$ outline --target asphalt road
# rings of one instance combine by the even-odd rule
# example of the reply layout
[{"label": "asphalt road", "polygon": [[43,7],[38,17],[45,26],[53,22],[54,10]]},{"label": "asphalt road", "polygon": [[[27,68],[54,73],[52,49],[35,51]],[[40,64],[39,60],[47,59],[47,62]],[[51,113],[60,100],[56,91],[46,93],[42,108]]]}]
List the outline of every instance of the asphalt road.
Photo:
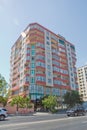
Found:
[{"label": "asphalt road", "polygon": [[70,117],[65,116],[67,115],[61,114],[62,115],[56,114],[58,115],[53,115],[37,116],[21,116],[7,117],[9,118],[5,121],[0,121],[0,130],[87,130],[87,116]]}]

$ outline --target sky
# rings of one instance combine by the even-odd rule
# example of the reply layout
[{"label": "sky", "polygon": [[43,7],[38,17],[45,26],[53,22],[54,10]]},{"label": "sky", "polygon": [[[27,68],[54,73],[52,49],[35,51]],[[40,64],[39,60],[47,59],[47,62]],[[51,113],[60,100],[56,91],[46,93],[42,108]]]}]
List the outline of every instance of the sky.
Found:
[{"label": "sky", "polygon": [[10,60],[11,48],[21,33],[26,27],[29,23],[37,22],[50,30],[57,34],[60,34],[64,37],[69,41],[75,45],[76,49],[77,61],[77,65],[75,66],[79,67],[83,66],[87,64],[87,18],[87,0],[0,0],[0,72],[5,78],[8,83],[9,83],[10,73]]}]

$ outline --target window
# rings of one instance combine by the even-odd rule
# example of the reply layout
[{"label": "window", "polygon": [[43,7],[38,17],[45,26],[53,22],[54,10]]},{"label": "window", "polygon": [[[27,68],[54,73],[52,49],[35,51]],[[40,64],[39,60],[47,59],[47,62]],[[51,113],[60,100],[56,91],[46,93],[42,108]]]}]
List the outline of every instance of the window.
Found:
[{"label": "window", "polygon": [[31,68],[35,68],[35,64],[33,62],[31,65]]},{"label": "window", "polygon": [[41,81],[45,82],[46,81],[45,77],[39,76],[37,76],[36,79],[37,81]]},{"label": "window", "polygon": [[71,76],[73,76],[73,73],[71,73]]},{"label": "window", "polygon": [[50,64],[50,60],[51,61],[49,57],[47,60]]},{"label": "window", "polygon": [[29,77],[27,76],[26,75],[25,81],[29,81]]},{"label": "window", "polygon": [[30,50],[27,50],[27,54],[31,53],[30,52]]},{"label": "window", "polygon": [[51,76],[51,73],[52,72],[48,71],[48,76]]},{"label": "window", "polygon": [[47,46],[47,50],[50,50],[50,46]]},{"label": "window", "polygon": [[33,55],[35,55],[35,50],[32,50],[31,53]]},{"label": "window", "polygon": [[36,62],[36,66],[38,66],[45,67],[45,63],[40,62]]},{"label": "window", "polygon": [[20,92],[23,92],[23,87],[21,87],[20,90]]},{"label": "window", "polygon": [[71,72],[73,70],[71,66],[70,68]]},{"label": "window", "polygon": [[48,83],[51,83],[52,80],[50,79],[48,79]]},{"label": "window", "polygon": [[46,88],[46,94],[50,94],[50,88]]},{"label": "window", "polygon": [[60,90],[56,88],[52,88],[52,94],[55,95],[59,96],[60,94]]},{"label": "window", "polygon": [[63,40],[59,39],[59,43],[65,45],[65,42]]},{"label": "window", "polygon": [[46,45],[50,45],[49,41],[45,42],[48,44]]},{"label": "window", "polygon": [[35,58],[33,57],[31,59],[33,62]]},{"label": "window", "polygon": [[48,41],[49,39],[49,37],[47,36]]},{"label": "window", "polygon": [[50,64],[49,66],[48,64],[47,67],[50,71],[51,67]]},{"label": "window", "polygon": [[49,33],[50,32],[46,31],[46,34],[49,35]]},{"label": "window", "polygon": [[72,45],[70,45],[71,49],[73,49],[75,52],[75,47]]},{"label": "window", "polygon": [[69,57],[70,62],[71,61],[71,57]]},{"label": "window", "polygon": [[35,45],[31,45],[31,49],[35,49]]},{"label": "window", "polygon": [[63,89],[64,90],[60,90],[62,91],[62,95],[66,94],[67,90]]},{"label": "window", "polygon": [[43,86],[37,86],[37,90],[39,94],[43,94],[44,93]]},{"label": "window", "polygon": [[30,57],[28,56],[27,55],[26,60],[30,60]]},{"label": "window", "polygon": [[35,74],[35,70],[31,70],[31,75],[34,75]]},{"label": "window", "polygon": [[35,78],[33,76],[31,79],[31,83],[35,83]]},{"label": "window", "polygon": [[75,81],[73,80],[75,79],[71,78],[72,81]]}]

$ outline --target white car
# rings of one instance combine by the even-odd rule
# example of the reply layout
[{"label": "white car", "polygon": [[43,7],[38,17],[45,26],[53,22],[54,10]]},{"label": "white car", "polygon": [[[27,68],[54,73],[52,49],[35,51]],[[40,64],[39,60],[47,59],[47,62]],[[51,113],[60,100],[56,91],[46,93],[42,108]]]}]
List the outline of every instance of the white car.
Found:
[{"label": "white car", "polygon": [[7,110],[4,108],[0,108],[0,118],[1,122],[3,119],[4,121],[7,116]]}]

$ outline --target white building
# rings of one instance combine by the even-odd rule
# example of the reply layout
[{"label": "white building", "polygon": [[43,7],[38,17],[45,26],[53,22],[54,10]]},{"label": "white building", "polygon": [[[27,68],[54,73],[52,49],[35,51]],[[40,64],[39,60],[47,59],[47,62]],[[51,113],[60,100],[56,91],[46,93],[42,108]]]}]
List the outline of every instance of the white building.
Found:
[{"label": "white building", "polygon": [[81,94],[83,101],[87,101],[87,65],[81,67],[79,67],[77,73],[78,80],[79,90],[80,95]]}]

